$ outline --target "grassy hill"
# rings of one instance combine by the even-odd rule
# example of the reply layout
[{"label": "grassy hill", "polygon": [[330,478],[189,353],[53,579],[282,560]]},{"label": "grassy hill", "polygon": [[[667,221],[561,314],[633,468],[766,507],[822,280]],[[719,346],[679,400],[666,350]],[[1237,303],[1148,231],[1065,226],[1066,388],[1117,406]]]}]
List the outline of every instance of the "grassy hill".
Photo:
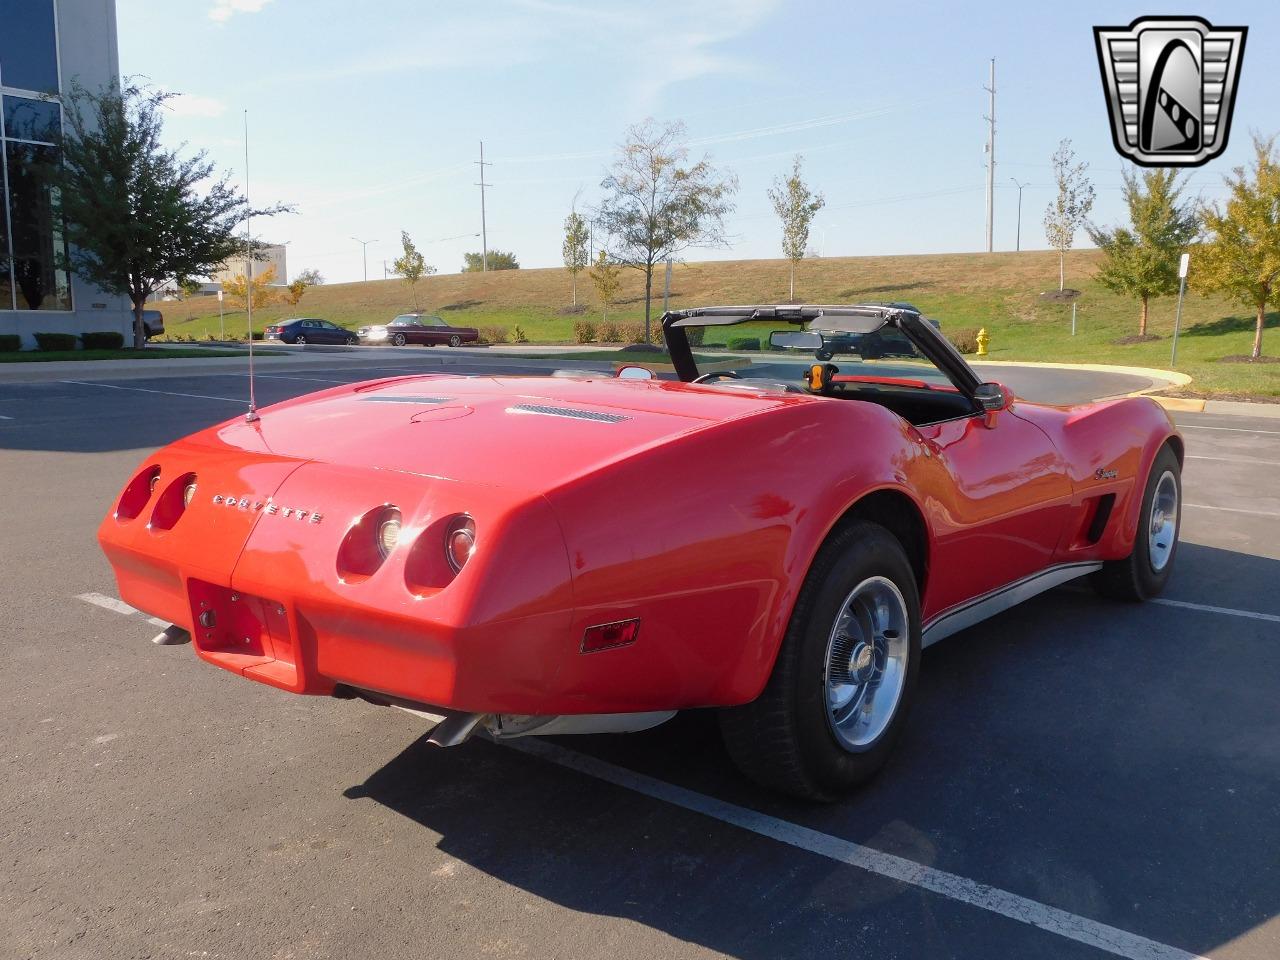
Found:
[{"label": "grassy hill", "polygon": [[[1070,305],[1041,301],[1039,293],[1057,288],[1057,257],[1051,252],[828,258],[805,261],[797,272],[797,296],[806,302],[909,301],[950,329],[985,327],[991,337],[990,359],[1092,362],[1168,368],[1176,298],[1154,301],[1149,331],[1161,339],[1138,343],[1115,343],[1137,332],[1138,304],[1103,290],[1092,278],[1098,252],[1082,251],[1068,255],[1067,284],[1080,290],[1076,337],[1070,335]],[[461,325],[521,327],[532,342],[571,342],[574,317],[560,312],[570,301],[570,277],[562,268],[429,277],[418,285],[419,306]],[[1179,343],[1178,369],[1194,377],[1193,390],[1208,395],[1280,396],[1280,365],[1222,361],[1224,357],[1247,355],[1252,342],[1253,317],[1222,300],[1188,293]],[[787,263],[779,259],[682,264],[673,269],[672,306],[784,302],[787,295]],[[395,279],[312,287],[296,308],[280,303],[255,311],[255,325],[290,316],[319,316],[349,327],[385,320],[414,306],[407,284]],[[218,333],[217,302],[211,297],[162,304],[170,339],[205,339]],[[609,318],[625,322],[643,319],[642,275],[624,270],[624,287]],[[588,305],[586,319],[601,319],[586,272],[578,278],[579,303]],[[1263,350],[1280,357],[1280,314],[1271,314]],[[244,313],[227,311],[227,334],[244,336]],[[709,331],[708,344],[725,337],[722,331]],[[654,315],[661,309],[660,277]]]}]

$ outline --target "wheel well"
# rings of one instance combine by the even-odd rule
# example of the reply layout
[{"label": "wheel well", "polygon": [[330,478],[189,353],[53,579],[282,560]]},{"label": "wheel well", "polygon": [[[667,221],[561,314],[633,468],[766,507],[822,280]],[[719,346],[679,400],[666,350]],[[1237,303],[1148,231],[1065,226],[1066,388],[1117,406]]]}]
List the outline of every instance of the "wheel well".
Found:
[{"label": "wheel well", "polygon": [[841,518],[835,529],[856,521],[871,521],[888,529],[901,543],[911,564],[920,594],[923,598],[928,570],[928,541],[926,524],[918,507],[907,495],[894,490],[879,490],[865,496],[853,504]]},{"label": "wheel well", "polygon": [[1181,468],[1184,464],[1184,446],[1180,437],[1175,435],[1169,437],[1165,445],[1169,446],[1173,452]]}]

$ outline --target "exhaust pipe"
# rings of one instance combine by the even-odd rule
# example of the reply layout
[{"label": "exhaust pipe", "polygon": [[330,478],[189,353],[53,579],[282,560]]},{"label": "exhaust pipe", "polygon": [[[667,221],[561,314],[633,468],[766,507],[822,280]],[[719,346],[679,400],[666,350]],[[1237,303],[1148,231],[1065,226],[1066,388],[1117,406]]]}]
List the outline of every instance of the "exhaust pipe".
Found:
[{"label": "exhaust pipe", "polygon": [[188,631],[176,625],[171,624],[160,633],[151,639],[153,643],[159,645],[178,645],[190,643],[192,638]]}]

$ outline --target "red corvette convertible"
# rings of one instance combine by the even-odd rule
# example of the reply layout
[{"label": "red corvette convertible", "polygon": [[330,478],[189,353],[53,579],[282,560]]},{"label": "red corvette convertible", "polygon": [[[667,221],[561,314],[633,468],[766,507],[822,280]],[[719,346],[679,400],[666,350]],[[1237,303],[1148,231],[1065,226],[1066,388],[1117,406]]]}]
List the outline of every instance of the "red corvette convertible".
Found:
[{"label": "red corvette convertible", "polygon": [[[929,321],[898,307],[763,306],[704,308],[667,313],[662,320],[678,382],[627,367],[616,377],[410,376],[344,386],[289,401],[200,432],[157,451],[130,479],[98,532],[125,601],[173,624],[158,640],[193,643],[200,658],[244,677],[297,693],[355,697],[441,716],[432,739],[449,746],[481,729],[494,737],[644,729],[686,708],[719,707],[727,749],[745,772],[762,783],[797,795],[831,799],[881,767],[905,723],[924,647],[1060,583],[1088,574],[1103,593],[1136,601],[1160,593],[1171,573],[1177,545],[1183,441],[1160,406],[1144,397],[1057,408],[1024,402],[979,378]],[[791,355],[823,349],[821,330],[841,333],[839,364],[779,359],[738,372],[700,373],[685,332],[689,327],[750,324]],[[859,337],[904,336],[916,355],[872,360],[858,356]]]}]

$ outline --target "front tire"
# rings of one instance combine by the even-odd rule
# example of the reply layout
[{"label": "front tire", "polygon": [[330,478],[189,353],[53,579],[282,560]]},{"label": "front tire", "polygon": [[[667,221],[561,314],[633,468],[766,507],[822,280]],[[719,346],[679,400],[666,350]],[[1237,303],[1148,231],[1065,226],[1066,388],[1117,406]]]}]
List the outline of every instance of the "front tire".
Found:
[{"label": "front tire", "polygon": [[921,651],[921,628],[918,589],[912,567],[899,541],[883,527],[869,522],[854,522],[837,531],[821,549],[803,585],[772,672],[763,692],[754,702],[720,711],[721,730],[730,755],[746,775],[766,786],[806,799],[833,800],[870,778],[884,765],[907,719],[914,692]]},{"label": "front tire", "polygon": [[462,344],[462,340],[460,336],[455,334],[450,337],[448,342],[450,347],[460,347]]},{"label": "front tire", "polygon": [[303,335],[298,335],[294,341],[296,345],[306,345],[307,341],[306,337]]},{"label": "front tire", "polygon": [[1123,559],[1107,562],[1093,577],[1094,586],[1100,594],[1114,599],[1138,602],[1157,596],[1163,591],[1172,572],[1180,529],[1181,493],[1180,465],[1172,449],[1167,445],[1162,448],[1153,461],[1141,504],[1136,537],[1131,553]]},{"label": "front tire", "polygon": [[406,339],[404,335],[398,333],[393,336],[392,341],[393,345],[399,347],[405,345]]}]

